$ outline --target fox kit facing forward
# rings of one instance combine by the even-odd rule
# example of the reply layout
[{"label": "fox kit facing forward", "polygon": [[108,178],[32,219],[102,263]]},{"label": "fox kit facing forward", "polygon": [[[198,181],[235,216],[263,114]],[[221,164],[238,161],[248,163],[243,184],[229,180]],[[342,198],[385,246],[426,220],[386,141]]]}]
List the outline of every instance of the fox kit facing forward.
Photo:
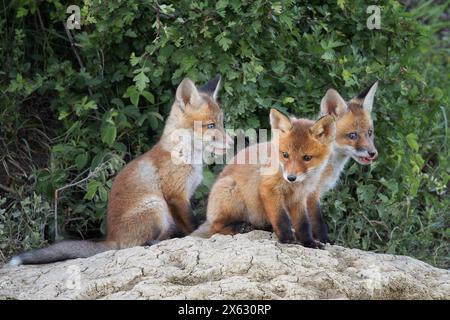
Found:
[{"label": "fox kit facing forward", "polygon": [[[207,210],[207,221],[191,235],[198,236],[209,236],[215,233],[230,234],[245,232],[247,227],[264,228],[271,225],[281,243],[300,243],[308,247],[317,247],[318,243],[313,240],[308,216],[306,212],[306,199],[308,194],[314,190],[321,173],[325,166],[330,153],[335,134],[334,116],[327,115],[315,122],[304,119],[291,119],[276,110],[272,109],[270,113],[270,121],[273,132],[278,134],[278,146],[274,146],[274,138],[271,142],[257,144],[240,151],[232,161],[233,163],[226,166],[213,186],[209,196]],[[260,150],[268,150],[269,165],[276,170],[270,174],[263,174],[267,166],[260,163],[254,164],[249,164],[250,153],[259,154]],[[246,159],[244,164],[235,163],[235,159]]]},{"label": "fox kit facing forward", "polygon": [[199,89],[186,77],[179,85],[176,92],[176,98],[167,121],[160,141],[149,151],[126,165],[116,177],[110,193],[107,211],[107,236],[104,242],[78,241],[63,241],[47,247],[22,253],[11,260],[11,265],[48,263],[63,260],[90,256],[103,251],[150,244],[156,241],[189,234],[198,226],[190,209],[190,198],[202,179],[202,164],[173,161],[172,157],[174,150],[179,150],[180,141],[176,139],[179,129],[192,136],[194,144],[193,153],[202,153],[198,146],[207,146],[212,152],[221,153],[232,144],[231,138],[225,133],[223,125],[223,114],[216,99],[220,82],[220,75]]},{"label": "fox kit facing forward", "polygon": [[336,116],[336,138],[333,150],[327,165],[320,178],[320,181],[316,189],[308,198],[308,211],[310,215],[313,228],[314,237],[318,240],[324,243],[329,243],[328,230],[327,226],[323,218],[320,206],[320,199],[323,194],[334,187],[343,169],[350,158],[361,164],[366,165],[371,163],[377,158],[378,154],[377,150],[374,144],[374,129],[371,114],[375,93],[379,82],[375,82],[373,85],[364,90],[358,95],[348,102],[343,99],[337,91],[332,89],[328,90],[321,102],[321,116],[325,114],[332,114]]}]

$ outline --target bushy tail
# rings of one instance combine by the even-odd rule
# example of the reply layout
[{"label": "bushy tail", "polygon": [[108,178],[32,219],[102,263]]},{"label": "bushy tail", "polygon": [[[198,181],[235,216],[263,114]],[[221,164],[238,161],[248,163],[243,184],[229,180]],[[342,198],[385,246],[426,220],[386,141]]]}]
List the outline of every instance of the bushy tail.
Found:
[{"label": "bushy tail", "polygon": [[211,237],[213,233],[212,230],[212,225],[209,221],[205,221],[203,224],[198,227],[195,231],[190,234],[190,236],[194,236],[203,238],[207,238]]},{"label": "bushy tail", "polygon": [[23,264],[41,264],[55,262],[69,259],[84,258],[95,255],[95,254],[109,250],[116,249],[114,245],[110,243],[104,242],[80,241],[62,241],[44,248],[24,252],[12,258],[9,264],[11,266],[17,266]]}]

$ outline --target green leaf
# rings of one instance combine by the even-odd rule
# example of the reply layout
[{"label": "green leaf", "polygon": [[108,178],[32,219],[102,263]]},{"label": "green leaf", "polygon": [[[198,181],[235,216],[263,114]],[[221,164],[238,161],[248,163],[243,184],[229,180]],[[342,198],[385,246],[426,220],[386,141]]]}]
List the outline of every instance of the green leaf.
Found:
[{"label": "green leaf", "polygon": [[108,198],[108,192],[101,184],[98,188],[98,190],[99,196],[101,201],[106,202]]},{"label": "green leaf", "polygon": [[156,118],[150,115],[148,115],[147,118],[149,120],[150,126],[154,130],[158,128],[158,122]]},{"label": "green leaf", "polygon": [[285,104],[290,104],[294,102],[296,100],[292,97],[286,97],[284,98],[282,103]]},{"label": "green leaf", "polygon": [[135,86],[129,86],[123,97],[128,98],[130,98],[131,103],[135,106],[137,106],[139,102],[139,96],[140,96],[139,92]]},{"label": "green leaf", "polygon": [[332,60],[334,59],[334,55],[332,51],[328,51],[324,53],[321,57],[322,59],[327,60]]},{"label": "green leaf", "polygon": [[112,100],[111,98],[111,103],[118,107],[119,108],[124,108],[124,104],[120,98],[113,98]]},{"label": "green leaf", "polygon": [[271,5],[271,7],[272,9],[275,14],[280,14],[282,11],[282,6],[280,2],[276,2]]},{"label": "green leaf", "polygon": [[75,160],[75,164],[78,170],[79,170],[83,169],[86,165],[88,160],[88,155],[85,151],[85,153],[82,153],[76,156]]},{"label": "green leaf", "polygon": [[229,0],[218,0],[216,3],[216,9],[222,17],[223,15],[224,17],[224,9],[228,6],[229,2]]},{"label": "green leaf", "polygon": [[150,123],[150,125],[152,128],[153,129],[157,129],[158,127],[158,120],[161,120],[159,121],[164,122],[164,119],[159,113],[155,112],[149,112],[147,117]]},{"label": "green leaf", "polygon": [[152,111],[150,112],[149,113],[149,114],[158,119],[162,122],[164,122],[164,117],[163,119],[162,115],[157,112]]},{"label": "green leaf", "polygon": [[62,120],[66,118],[66,117],[70,115],[69,111],[65,109],[64,109],[60,111],[58,118],[58,120]]},{"label": "green leaf", "polygon": [[280,74],[282,74],[286,67],[285,62],[283,60],[279,60],[277,61],[272,63],[272,69],[275,73]]},{"label": "green leaf", "polygon": [[137,88],[139,92],[143,92],[150,80],[149,79],[142,70],[140,73],[135,76],[133,80],[134,80],[136,84],[136,88]]},{"label": "green leaf", "polygon": [[134,52],[131,53],[130,62],[132,66],[136,66],[140,61],[141,58],[140,57],[136,57]]},{"label": "green leaf", "polygon": [[175,9],[172,4],[169,5],[161,4],[159,7],[162,13],[166,14],[170,14],[176,11],[175,10]]},{"label": "green leaf", "polygon": [[147,91],[143,91],[141,94],[146,100],[152,104],[156,103],[155,102],[155,100],[153,94]]},{"label": "green leaf", "polygon": [[415,133],[411,133],[406,136],[406,137],[408,145],[416,152],[418,152],[419,148],[419,144],[417,142],[417,135],[413,134]]},{"label": "green leaf", "polygon": [[22,7],[20,7],[17,11],[16,17],[19,18],[23,17],[28,15],[28,10],[26,8]]},{"label": "green leaf", "polygon": [[125,34],[125,36],[132,38],[137,38],[137,35],[135,31],[131,29],[128,29]]},{"label": "green leaf", "polygon": [[229,38],[225,37],[228,35],[228,32],[222,32],[222,33],[218,35],[215,39],[225,52],[226,51],[231,47],[232,42]]},{"label": "green leaf", "polygon": [[114,142],[116,138],[117,133],[117,129],[116,126],[109,123],[105,125],[104,125],[101,131],[101,137],[102,141],[108,145],[110,148]]},{"label": "green leaf", "polygon": [[67,149],[65,145],[61,144],[58,144],[52,147],[52,153],[62,153],[66,152]]},{"label": "green leaf", "polygon": [[342,76],[345,81],[349,80],[352,74],[347,70],[345,68],[342,72]]},{"label": "green leaf", "polygon": [[92,100],[88,100],[89,98],[88,96],[84,96],[82,99],[75,104],[75,112],[77,116],[81,116],[86,114],[90,110],[96,110],[97,108],[97,104],[96,102]]},{"label": "green leaf", "polygon": [[101,183],[97,181],[90,181],[88,184],[87,191],[84,197],[84,199],[88,200],[92,200],[94,197],[96,193],[99,186],[101,186]]}]

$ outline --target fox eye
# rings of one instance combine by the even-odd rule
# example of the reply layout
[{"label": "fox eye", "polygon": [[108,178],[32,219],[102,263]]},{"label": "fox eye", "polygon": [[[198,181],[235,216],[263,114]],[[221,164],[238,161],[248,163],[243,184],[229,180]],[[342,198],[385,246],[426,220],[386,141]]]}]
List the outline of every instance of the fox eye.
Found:
[{"label": "fox eye", "polygon": [[304,155],[303,158],[304,161],[310,161],[312,158],[312,156],[308,155]]},{"label": "fox eye", "polygon": [[368,132],[369,137],[372,136],[373,132],[373,130],[369,129]]},{"label": "fox eye", "polygon": [[211,129],[215,128],[215,124],[213,123],[211,123],[207,125],[208,130],[209,129]]},{"label": "fox eye", "polygon": [[282,152],[282,154],[284,158],[288,158],[289,156],[288,152]]},{"label": "fox eye", "polygon": [[355,132],[352,132],[347,135],[349,139],[354,140],[356,140],[358,136],[359,135]]}]

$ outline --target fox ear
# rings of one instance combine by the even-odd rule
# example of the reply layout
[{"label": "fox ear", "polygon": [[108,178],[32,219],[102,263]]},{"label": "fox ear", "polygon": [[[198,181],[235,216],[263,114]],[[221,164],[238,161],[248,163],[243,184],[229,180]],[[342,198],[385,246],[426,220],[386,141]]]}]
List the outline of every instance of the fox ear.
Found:
[{"label": "fox ear", "polygon": [[292,123],[290,119],[285,115],[277,110],[272,108],[270,111],[270,120],[271,128],[274,129],[278,129],[285,133],[291,130],[292,128]]},{"label": "fox ear", "polygon": [[336,133],[335,118],[332,114],[327,114],[315,122],[313,126],[309,129],[311,134],[318,140],[322,142],[323,143],[328,143],[334,140]]},{"label": "fox ear", "polygon": [[376,82],[361,92],[356,98],[363,101],[362,104],[363,109],[370,113],[372,110],[374,100],[374,96],[377,90],[378,85],[378,81],[376,81]]},{"label": "fox ear", "polygon": [[214,100],[217,100],[218,94],[220,88],[221,80],[221,76],[222,75],[218,74],[216,76],[207,83],[199,88],[200,91],[206,93],[214,98]]},{"label": "fox ear", "polygon": [[328,114],[333,114],[339,117],[348,111],[348,107],[345,101],[335,89],[329,89],[324,96],[321,101],[320,110],[320,115],[322,116]]},{"label": "fox ear", "polygon": [[194,83],[188,78],[184,78],[180,84],[179,85],[176,92],[176,99],[180,104],[183,109],[187,106],[189,105],[194,108],[196,108],[200,106],[201,100],[199,93]]}]

